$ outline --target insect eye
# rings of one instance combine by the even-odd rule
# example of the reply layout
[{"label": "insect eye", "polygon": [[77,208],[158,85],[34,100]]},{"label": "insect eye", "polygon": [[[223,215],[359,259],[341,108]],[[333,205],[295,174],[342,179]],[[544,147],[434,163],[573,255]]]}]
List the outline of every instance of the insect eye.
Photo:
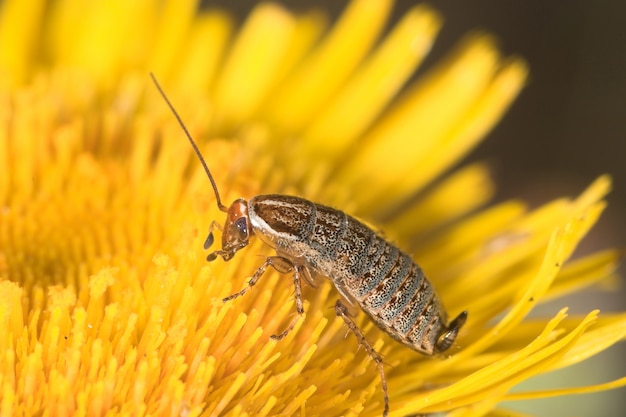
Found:
[{"label": "insect eye", "polygon": [[242,218],[238,218],[235,222],[235,225],[237,229],[241,236],[246,237],[248,236],[247,219],[244,217],[240,217]]}]

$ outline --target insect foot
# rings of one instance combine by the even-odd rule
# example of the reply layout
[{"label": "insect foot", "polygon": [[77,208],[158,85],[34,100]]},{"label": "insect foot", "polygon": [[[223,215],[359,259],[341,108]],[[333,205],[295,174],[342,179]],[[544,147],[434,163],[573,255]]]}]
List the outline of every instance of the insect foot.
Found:
[{"label": "insect foot", "polygon": [[359,345],[363,346],[368,354],[375,363],[379,371],[384,399],[384,405],[383,416],[387,417],[389,410],[389,402],[388,389],[384,369],[382,357],[380,355],[367,340],[363,333],[358,327],[354,321],[349,315],[348,307],[339,300],[337,300],[335,304],[335,311],[337,315],[342,318],[347,326],[355,335],[358,341]]},{"label": "insect foot", "polygon": [[295,299],[297,316],[291,322],[285,330],[278,334],[272,335],[270,339],[277,340],[282,340],[292,330],[297,322],[302,316],[304,312],[302,297],[302,287],[301,274],[304,267],[300,266],[295,266],[286,258],[279,256],[271,256],[266,258],[265,262],[257,269],[248,282],[247,286],[240,291],[222,299],[224,303],[244,295],[254,286],[267,270],[268,267],[272,267],[278,272],[282,274],[293,272],[293,282],[295,293]]}]

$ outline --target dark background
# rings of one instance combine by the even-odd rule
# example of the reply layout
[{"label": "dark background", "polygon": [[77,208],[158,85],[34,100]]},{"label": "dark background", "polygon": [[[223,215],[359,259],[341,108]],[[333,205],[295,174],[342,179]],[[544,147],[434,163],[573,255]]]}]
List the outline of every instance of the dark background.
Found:
[{"label": "dark background", "polygon": [[[537,204],[563,194],[574,195],[601,173],[610,173],[614,179],[614,189],[609,198],[609,208],[598,226],[585,244],[589,247],[622,246],[626,243],[626,153],[626,2],[609,0],[583,1],[510,1],[485,0],[430,3],[442,12],[446,20],[434,54],[442,54],[464,33],[476,27],[483,28],[499,37],[504,52],[523,56],[531,66],[529,83],[505,118],[469,158],[494,160],[501,198],[519,196]],[[398,8],[410,7],[411,2],[399,2]]]},{"label": "dark background", "polygon": [[[583,243],[580,252],[588,252],[609,247],[626,247],[626,84],[626,2],[617,0],[531,1],[476,0],[472,1],[431,1],[430,5],[440,11],[446,21],[423,68],[427,68],[448,52],[467,33],[476,29],[483,29],[496,35],[503,53],[520,55],[529,62],[530,78],[527,86],[501,122],[469,157],[469,161],[486,160],[492,164],[499,189],[498,199],[518,197],[537,205],[563,195],[575,196],[600,174],[609,173],[614,177],[614,188],[609,197],[609,206],[599,223]],[[623,415],[625,389],[612,392],[529,402],[519,407],[538,416],[553,417],[576,415],[597,417]],[[583,365],[526,383],[524,389],[533,390],[545,385],[555,388],[603,382],[626,375],[626,350],[623,343],[599,358],[594,358]],[[605,311],[622,311],[626,306],[626,293],[623,288],[618,292],[587,291],[568,300],[544,307],[541,311],[552,316],[560,306],[570,305],[570,311],[581,313],[597,307]],[[347,1],[317,0],[279,1],[291,10],[326,9],[335,17],[347,5]],[[397,1],[393,16],[394,21],[417,2]],[[237,13],[243,18],[258,1],[237,1]],[[206,2],[233,11],[233,3],[223,0]]]}]

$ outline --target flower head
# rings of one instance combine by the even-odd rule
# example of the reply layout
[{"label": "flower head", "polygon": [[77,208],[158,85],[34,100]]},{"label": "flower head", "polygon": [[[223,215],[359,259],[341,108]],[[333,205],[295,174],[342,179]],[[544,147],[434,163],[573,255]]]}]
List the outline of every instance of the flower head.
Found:
[{"label": "flower head", "polygon": [[592,391],[626,385],[626,378],[598,386],[511,395],[510,389],[529,377],[580,362],[625,338],[626,314],[567,316],[565,308],[546,320],[526,317],[536,304],[612,277],[620,253],[611,249],[571,261],[572,252],[603,210],[611,181],[602,176],[577,198],[560,199],[530,211],[522,202],[511,201],[484,208],[494,189],[485,166],[480,163],[447,172],[494,125],[525,83],[526,67],[521,58],[501,56],[489,34],[470,34],[449,57],[409,86],[404,86],[429,50],[442,21],[437,13],[424,5],[412,8],[387,35],[382,33],[392,6],[391,1],[353,0],[336,24],[327,29],[323,13],[293,14],[274,4],[259,4],[237,30],[229,14],[214,10],[195,12],[195,2],[99,1],[2,2],[0,19],[0,415],[380,415],[383,408],[377,369],[331,308],[339,296],[328,279],[303,289],[305,315],[280,342],[269,338],[288,327],[295,314],[291,276],[269,270],[247,294],[225,303],[221,299],[240,290],[272,251],[257,238],[230,262],[207,262],[201,249],[212,220],[222,221],[210,183],[177,124],[147,76],[154,71],[203,152],[225,203],[266,193],[296,194],[360,217],[422,265],[452,318],[466,310],[470,315],[455,344],[442,358],[425,358],[391,339],[361,314],[354,320],[369,342],[384,357],[392,415],[447,412],[451,415],[497,415],[502,400]]}]

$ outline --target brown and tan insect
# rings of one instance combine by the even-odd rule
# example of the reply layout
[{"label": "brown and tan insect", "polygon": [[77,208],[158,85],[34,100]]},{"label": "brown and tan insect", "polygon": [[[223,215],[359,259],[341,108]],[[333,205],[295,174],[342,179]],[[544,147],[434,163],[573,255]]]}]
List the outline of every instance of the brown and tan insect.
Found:
[{"label": "brown and tan insect", "polygon": [[330,279],[342,297],[335,302],[335,310],[375,362],[380,374],[384,400],[383,416],[387,416],[389,409],[388,393],[382,358],[367,340],[352,318],[360,309],[368,315],[378,327],[394,339],[413,350],[431,356],[444,352],[451,347],[467,317],[467,312],[462,312],[447,325],[447,315],[432,287],[419,266],[407,255],[359,221],[341,211],[297,197],[284,195],[258,195],[247,200],[237,199],[228,208],[222,204],[216,184],[200,152],[181,119],[152,74],[154,82],[183,129],[211,182],[219,209],[227,214],[223,228],[216,222],[212,223],[204,246],[207,250],[213,243],[213,228],[222,229],[222,248],[209,254],[206,259],[213,262],[218,256],[227,261],[233,258],[236,252],[248,245],[250,238],[255,235],[275,250],[277,255],[268,257],[252,276],[244,289],[222,300],[226,302],[243,295],[256,284],[269,266],[281,273],[292,273],[297,316],[283,332],[271,338],[283,339],[304,313],[301,291],[303,278],[309,282],[320,276]]}]

